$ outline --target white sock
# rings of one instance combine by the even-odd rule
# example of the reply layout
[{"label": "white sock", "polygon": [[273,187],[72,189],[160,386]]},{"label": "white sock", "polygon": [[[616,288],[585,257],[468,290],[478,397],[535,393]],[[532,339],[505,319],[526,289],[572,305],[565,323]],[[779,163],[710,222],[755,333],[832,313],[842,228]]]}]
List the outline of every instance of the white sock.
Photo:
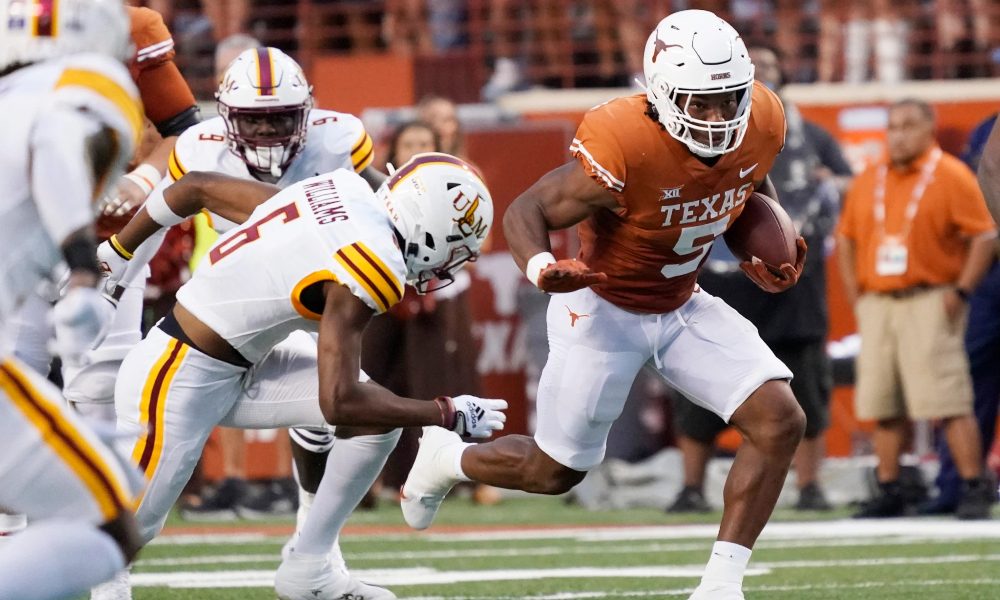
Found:
[{"label": "white sock", "polygon": [[354,437],[347,439],[336,439],[328,457],[323,477],[295,546],[294,552],[306,554],[327,554],[347,520],[378,476],[399,439],[402,430],[398,429],[386,434]]},{"label": "white sock", "polygon": [[744,574],[752,552],[750,549],[730,542],[717,541],[713,546],[712,552],[701,582],[721,582],[742,585]]},{"label": "white sock", "polygon": [[91,524],[54,518],[34,524],[0,546],[0,598],[13,598],[25,600],[75,596],[86,592],[93,586],[112,578],[125,565],[124,554],[111,537]]},{"label": "white sock", "polygon": [[299,506],[296,515],[296,532],[302,531],[315,498],[315,494],[308,492],[299,486],[298,490]]}]

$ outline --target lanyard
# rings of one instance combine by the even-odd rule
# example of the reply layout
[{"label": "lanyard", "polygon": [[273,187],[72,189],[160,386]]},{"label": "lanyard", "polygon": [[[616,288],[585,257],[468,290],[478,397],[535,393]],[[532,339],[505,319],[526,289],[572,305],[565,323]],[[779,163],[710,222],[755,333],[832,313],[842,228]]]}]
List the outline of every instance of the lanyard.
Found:
[{"label": "lanyard", "polygon": [[[942,155],[942,150],[936,146],[922,169],[919,179],[913,188],[911,197],[904,214],[904,222],[898,237],[903,241],[907,238],[919,205],[928,185],[932,181],[934,173]],[[885,202],[888,165],[882,165],[879,170],[875,190],[874,216],[877,228],[878,239],[883,239],[886,233],[885,228],[886,215]]]}]

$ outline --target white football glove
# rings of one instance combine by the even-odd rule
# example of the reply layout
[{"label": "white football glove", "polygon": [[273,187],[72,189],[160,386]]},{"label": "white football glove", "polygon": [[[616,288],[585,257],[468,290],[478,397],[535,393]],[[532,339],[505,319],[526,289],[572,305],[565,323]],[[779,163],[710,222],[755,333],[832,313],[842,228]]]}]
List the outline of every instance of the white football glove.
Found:
[{"label": "white football glove", "polygon": [[109,241],[105,241],[97,247],[97,257],[98,265],[102,275],[101,290],[106,294],[112,297],[117,297],[115,292],[126,272],[129,260],[120,255],[111,245]]},{"label": "white football glove", "polygon": [[87,287],[76,287],[69,290],[66,294],[53,308],[53,321],[55,336],[55,350],[65,363],[72,365],[81,365],[85,354],[100,343],[106,336],[115,311],[113,304],[96,289]]},{"label": "white football glove", "polygon": [[468,436],[476,438],[488,438],[496,431],[502,430],[507,417],[502,411],[508,407],[508,403],[501,399],[486,399],[468,395],[460,395],[449,400],[455,415],[454,424],[452,430],[461,436]]}]

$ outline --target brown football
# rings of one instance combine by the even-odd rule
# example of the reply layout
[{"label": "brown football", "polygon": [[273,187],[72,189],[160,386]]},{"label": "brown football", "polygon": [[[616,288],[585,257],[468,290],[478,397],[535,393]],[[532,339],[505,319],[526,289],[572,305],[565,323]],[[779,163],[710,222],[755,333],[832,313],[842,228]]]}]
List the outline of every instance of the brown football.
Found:
[{"label": "brown football", "polygon": [[775,271],[783,264],[788,263],[794,265],[797,257],[796,241],[798,234],[791,219],[785,210],[774,200],[763,194],[754,192],[746,202],[743,210],[732,225],[724,234],[724,240],[734,256],[742,261],[748,261],[754,256],[761,260],[770,268]]}]

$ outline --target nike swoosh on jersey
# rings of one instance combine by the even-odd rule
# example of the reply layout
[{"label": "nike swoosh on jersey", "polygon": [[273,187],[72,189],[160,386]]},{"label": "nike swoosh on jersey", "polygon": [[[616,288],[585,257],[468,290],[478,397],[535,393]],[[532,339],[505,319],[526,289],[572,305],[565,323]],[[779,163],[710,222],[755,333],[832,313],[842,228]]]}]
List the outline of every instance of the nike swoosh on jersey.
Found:
[{"label": "nike swoosh on jersey", "polygon": [[749,167],[745,169],[741,168],[739,172],[739,178],[745,177],[753,171],[757,167],[759,163],[755,163]]}]

